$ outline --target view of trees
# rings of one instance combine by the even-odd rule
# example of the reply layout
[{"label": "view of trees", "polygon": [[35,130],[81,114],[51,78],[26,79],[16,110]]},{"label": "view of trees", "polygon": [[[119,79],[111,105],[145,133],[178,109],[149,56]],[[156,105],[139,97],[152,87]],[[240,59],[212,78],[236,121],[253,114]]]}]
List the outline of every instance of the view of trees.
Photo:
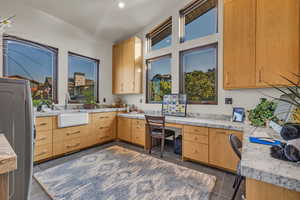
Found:
[{"label": "view of trees", "polygon": [[149,85],[150,93],[149,98],[151,102],[160,102],[163,100],[163,96],[167,94],[171,94],[171,76],[170,74],[164,75],[156,74],[150,82]]},{"label": "view of trees", "polygon": [[183,91],[187,94],[189,102],[215,102],[216,100],[216,70],[214,69],[210,69],[206,72],[201,71],[186,72],[184,76],[185,82],[185,91]]}]

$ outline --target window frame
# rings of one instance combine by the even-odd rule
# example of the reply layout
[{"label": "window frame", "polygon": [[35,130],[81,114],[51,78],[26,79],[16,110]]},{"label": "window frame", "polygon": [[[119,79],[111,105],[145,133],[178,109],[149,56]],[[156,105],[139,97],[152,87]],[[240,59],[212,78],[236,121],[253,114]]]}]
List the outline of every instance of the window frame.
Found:
[{"label": "window frame", "polygon": [[[149,78],[149,62],[157,61],[158,60],[164,58],[170,58],[171,60],[171,64],[172,62],[172,54],[164,54],[166,55],[157,56],[159,57],[150,58],[146,60],[146,104],[162,104],[162,100],[161,102],[154,101],[150,101],[149,98],[150,97],[149,92],[149,86],[148,82]],[[171,95],[172,93],[172,66],[170,66],[171,78]]]},{"label": "window frame", "polygon": [[[219,79],[218,81],[219,73],[219,45],[218,41],[213,43],[189,49],[183,50],[179,52],[179,93],[182,94],[186,94],[187,96],[187,104],[194,105],[218,105],[219,99]],[[208,48],[210,47],[214,47],[216,50],[216,70],[215,72],[216,76],[215,80],[216,96],[216,100],[213,102],[208,102],[204,101],[200,102],[194,101],[189,101],[189,97],[188,94],[185,93],[185,82],[184,73],[183,58],[184,53],[192,52],[203,49]]]},{"label": "window frame", "polygon": [[165,30],[170,26],[171,30],[171,34],[170,34],[172,40],[173,33],[173,17],[171,16],[164,21],[158,25],[157,25],[150,31],[146,34],[146,48],[147,52],[151,52],[158,51],[162,49],[164,49],[172,46],[173,41],[171,40],[171,42],[170,46],[164,47],[156,50],[152,50],[152,38],[157,35],[164,31]]},{"label": "window frame", "polygon": [[[92,60],[96,62],[96,80],[97,78],[96,87],[96,103],[100,103],[99,96],[99,92],[100,78],[99,74],[100,70],[100,60],[95,58],[90,57],[80,54],[70,51],[68,51],[68,60],[67,77],[67,92],[69,92],[69,85],[68,87],[69,79],[69,66],[70,68],[69,56],[75,56],[80,57],[86,59]],[[71,104],[82,104],[82,102],[68,100],[68,103]]]},{"label": "window frame", "polygon": [[2,43],[4,47],[2,48],[3,58],[3,62],[2,60],[3,66],[3,77],[7,76],[7,65],[5,55],[6,57],[6,47],[4,46],[6,43],[6,41],[12,41],[17,42],[44,49],[46,49],[54,53],[54,58],[55,60],[54,65],[52,71],[53,71],[52,74],[52,102],[55,104],[59,103],[58,102],[58,62],[59,64],[58,57],[59,49],[48,45],[37,42],[30,40],[21,38],[16,36],[4,34],[2,38]]},{"label": "window frame", "polygon": [[[189,41],[197,40],[197,39],[205,37],[219,33],[219,2],[217,0],[216,7],[213,7],[217,9],[216,30],[216,33],[211,34],[209,35],[196,38],[195,38],[191,40],[186,40],[185,32],[185,28],[186,24],[185,23],[185,19],[186,15],[204,4],[210,0],[194,0],[179,11],[179,39],[180,43],[183,43]],[[185,10],[189,10],[186,14],[186,11]],[[208,9],[207,13],[209,11]]]}]

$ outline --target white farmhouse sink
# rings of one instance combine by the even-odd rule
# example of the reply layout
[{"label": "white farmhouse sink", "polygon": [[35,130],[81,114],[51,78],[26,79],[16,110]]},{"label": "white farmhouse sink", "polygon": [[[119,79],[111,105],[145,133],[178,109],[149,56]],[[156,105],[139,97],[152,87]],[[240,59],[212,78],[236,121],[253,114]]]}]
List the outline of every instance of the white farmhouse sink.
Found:
[{"label": "white farmhouse sink", "polygon": [[61,128],[75,126],[84,125],[89,123],[89,116],[87,112],[80,112],[76,113],[74,112],[72,113],[63,113],[59,115],[58,116],[58,127]]}]

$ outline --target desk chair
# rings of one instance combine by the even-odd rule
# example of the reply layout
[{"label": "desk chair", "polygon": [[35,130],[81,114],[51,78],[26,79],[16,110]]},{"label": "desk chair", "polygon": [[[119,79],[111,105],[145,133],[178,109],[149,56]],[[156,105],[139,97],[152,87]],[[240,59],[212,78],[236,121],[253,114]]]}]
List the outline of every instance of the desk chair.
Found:
[{"label": "desk chair", "polygon": [[166,129],[165,126],[165,117],[163,116],[151,116],[145,115],[146,121],[146,133],[149,138],[150,135],[150,141],[149,154],[151,154],[152,147],[153,142],[153,138],[156,139],[160,139],[161,141],[161,151],[160,156],[162,159],[163,155],[165,142],[165,138],[167,138],[171,136],[173,136],[173,140],[174,148],[175,150],[175,132],[171,130]]},{"label": "desk chair", "polygon": [[240,163],[241,157],[241,153],[240,149],[242,148],[242,143],[238,137],[232,134],[230,135],[229,136],[229,140],[232,148],[235,153],[239,159],[239,161],[237,167],[235,180],[233,186],[233,187],[235,190],[231,200],[234,200],[241,184],[244,180],[246,178],[242,176],[241,173],[241,168]]}]

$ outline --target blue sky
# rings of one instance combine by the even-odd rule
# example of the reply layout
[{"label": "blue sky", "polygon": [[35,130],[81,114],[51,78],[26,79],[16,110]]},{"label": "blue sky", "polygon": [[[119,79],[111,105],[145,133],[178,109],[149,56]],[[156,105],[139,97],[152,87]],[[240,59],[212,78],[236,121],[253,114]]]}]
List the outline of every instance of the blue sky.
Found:
[{"label": "blue sky", "polygon": [[171,61],[170,57],[164,57],[164,58],[151,62],[151,70],[149,74],[148,73],[148,77],[150,81],[156,74],[171,74]]},{"label": "blue sky", "polygon": [[6,61],[8,64],[7,68],[9,76],[14,75],[18,75],[41,82],[44,82],[46,77],[52,76],[53,73],[52,68],[53,64],[55,61],[53,60],[54,56],[53,52],[43,49],[32,47],[25,44],[13,41],[8,41],[7,46],[8,50],[7,51]]}]

